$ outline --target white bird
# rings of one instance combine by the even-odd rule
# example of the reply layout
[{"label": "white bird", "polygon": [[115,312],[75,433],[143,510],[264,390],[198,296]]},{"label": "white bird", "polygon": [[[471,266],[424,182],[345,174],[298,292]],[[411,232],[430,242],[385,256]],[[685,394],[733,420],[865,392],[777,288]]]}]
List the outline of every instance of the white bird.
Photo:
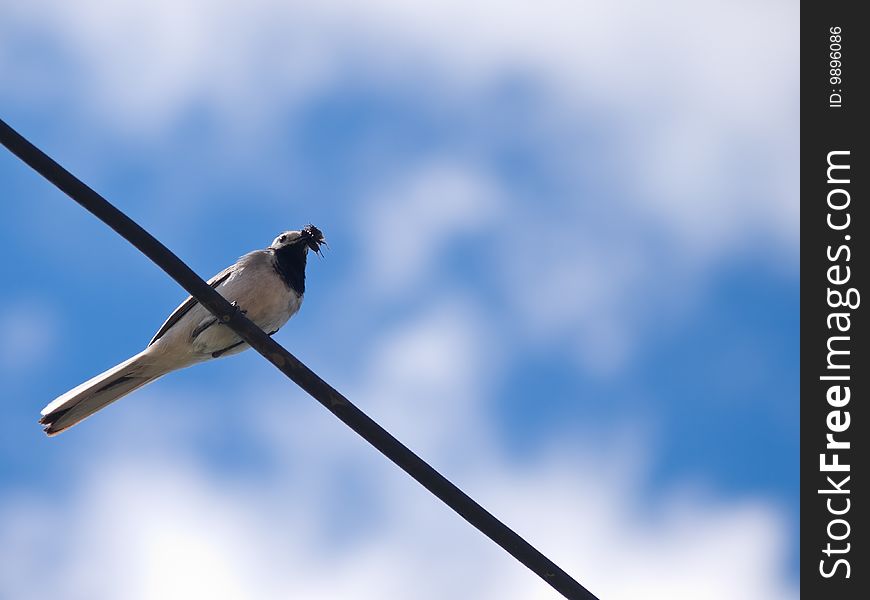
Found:
[{"label": "white bird", "polygon": [[[188,297],[166,320],[142,352],[56,398],[42,410],[40,422],[50,437],[71,427],[116,400],[173,371],[216,358],[240,352],[250,347],[192,297]],[[308,249],[319,252],[321,244],[325,243],[322,232],[312,224],[299,231],[287,231],[278,236],[267,249],[250,252],[207,282],[225,298],[241,309],[249,319],[271,335],[280,329],[300,308],[305,290],[305,271]]]}]

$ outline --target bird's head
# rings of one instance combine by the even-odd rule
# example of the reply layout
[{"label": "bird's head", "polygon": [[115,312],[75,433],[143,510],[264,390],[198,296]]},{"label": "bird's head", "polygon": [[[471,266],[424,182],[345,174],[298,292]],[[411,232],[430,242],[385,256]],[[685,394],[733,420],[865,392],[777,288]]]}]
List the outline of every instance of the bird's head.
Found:
[{"label": "bird's head", "polygon": [[316,226],[309,224],[300,231],[286,231],[275,238],[270,247],[275,250],[280,250],[292,246],[312,250],[319,254],[321,245],[326,245],[323,233]]}]

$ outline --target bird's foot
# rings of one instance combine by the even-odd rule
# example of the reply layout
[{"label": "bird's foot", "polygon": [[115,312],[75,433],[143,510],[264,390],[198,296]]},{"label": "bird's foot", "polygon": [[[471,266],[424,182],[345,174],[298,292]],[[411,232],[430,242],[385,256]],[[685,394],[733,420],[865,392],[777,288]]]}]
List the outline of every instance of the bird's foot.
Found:
[{"label": "bird's foot", "polygon": [[[241,309],[236,301],[231,301],[231,305],[235,312],[233,313],[238,312],[244,315],[248,314],[246,309]],[[226,315],[220,320],[224,323],[230,322],[231,315]]]}]

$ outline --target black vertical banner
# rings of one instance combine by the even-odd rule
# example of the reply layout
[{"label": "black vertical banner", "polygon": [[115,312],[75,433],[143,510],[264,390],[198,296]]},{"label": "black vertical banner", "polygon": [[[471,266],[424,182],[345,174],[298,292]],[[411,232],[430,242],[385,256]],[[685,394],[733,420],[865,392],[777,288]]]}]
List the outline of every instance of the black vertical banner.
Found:
[{"label": "black vertical banner", "polygon": [[869,413],[866,407],[870,390],[870,359],[866,350],[870,344],[866,315],[870,296],[866,283],[870,264],[866,238],[870,235],[868,129],[865,123],[870,117],[866,82],[870,68],[867,51],[870,29],[867,20],[858,18],[859,3],[816,2],[801,4],[801,506],[801,590],[804,597],[837,600],[867,598],[870,587],[867,520],[870,478],[866,465],[870,447]]}]

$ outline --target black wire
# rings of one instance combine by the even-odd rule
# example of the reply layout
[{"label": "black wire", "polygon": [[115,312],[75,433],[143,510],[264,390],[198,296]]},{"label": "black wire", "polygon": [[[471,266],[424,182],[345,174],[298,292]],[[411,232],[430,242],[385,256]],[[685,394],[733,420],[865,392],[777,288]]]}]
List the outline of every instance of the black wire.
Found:
[{"label": "black wire", "polygon": [[347,425],[471,524],[534,572],[565,597],[574,600],[597,600],[595,596],[539,551],[476,502],[414,453],[291,354],[242,314],[168,249],[144,229],[23,137],[0,119],[0,142],[23,161],[132,244],[168,274],[205,307],[293,381]]}]

